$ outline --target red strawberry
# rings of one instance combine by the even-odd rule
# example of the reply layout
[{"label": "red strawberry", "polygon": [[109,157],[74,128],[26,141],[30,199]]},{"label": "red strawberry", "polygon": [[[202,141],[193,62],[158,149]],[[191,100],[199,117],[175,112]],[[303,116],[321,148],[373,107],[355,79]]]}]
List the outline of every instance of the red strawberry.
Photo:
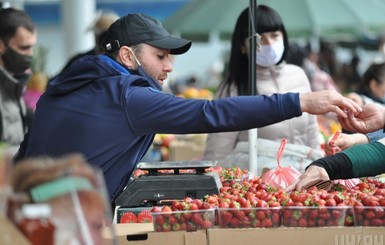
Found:
[{"label": "red strawberry", "polygon": [[298,221],[298,226],[301,227],[307,227],[308,225],[308,223],[306,219],[304,218],[300,218]]},{"label": "red strawberry", "polygon": [[149,210],[144,210],[140,212],[137,217],[138,218],[137,221],[139,223],[151,223],[152,221],[152,216]]},{"label": "red strawberry", "polygon": [[137,221],[137,217],[134,213],[130,212],[125,212],[121,217],[120,219],[120,223],[136,223]]},{"label": "red strawberry", "polygon": [[208,220],[204,220],[201,225],[203,229],[208,229],[212,227],[212,222]]},{"label": "red strawberry", "polygon": [[163,224],[162,228],[163,226],[163,231],[166,232],[171,231],[172,228],[170,224],[166,223],[164,224]]},{"label": "red strawberry", "polygon": [[172,225],[172,229],[173,231],[177,231],[181,230],[181,225],[178,223],[176,223]]},{"label": "red strawberry", "polygon": [[272,227],[273,225],[272,221],[270,219],[266,218],[263,220],[262,219],[261,226],[262,227]]},{"label": "red strawberry", "polygon": [[220,212],[221,218],[221,222],[220,226],[223,227],[227,226],[231,221],[233,216],[231,212],[227,211],[222,211]]},{"label": "red strawberry", "polygon": [[164,217],[170,217],[172,212],[172,209],[168,206],[163,206],[162,208],[162,212]]}]

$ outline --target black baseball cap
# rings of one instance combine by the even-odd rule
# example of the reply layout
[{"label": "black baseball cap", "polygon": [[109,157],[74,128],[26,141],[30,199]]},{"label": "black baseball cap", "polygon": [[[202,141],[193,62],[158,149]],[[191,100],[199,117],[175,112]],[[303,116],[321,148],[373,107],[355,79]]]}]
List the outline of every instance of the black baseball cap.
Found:
[{"label": "black baseball cap", "polygon": [[176,55],[186,53],[190,48],[193,43],[189,40],[172,36],[162,25],[161,22],[151,17],[141,14],[129,14],[116,20],[109,28],[107,32],[105,41],[103,45],[106,50],[109,51],[117,50],[124,45],[129,46],[144,43],[154,46],[158,48],[170,50],[170,53]]}]

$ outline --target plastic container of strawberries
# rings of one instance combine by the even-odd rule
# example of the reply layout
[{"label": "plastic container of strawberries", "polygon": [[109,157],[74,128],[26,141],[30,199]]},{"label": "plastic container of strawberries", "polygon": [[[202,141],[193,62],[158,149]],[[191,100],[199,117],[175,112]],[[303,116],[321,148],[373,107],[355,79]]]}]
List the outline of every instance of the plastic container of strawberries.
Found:
[{"label": "plastic container of strawberries", "polygon": [[357,226],[385,226],[385,206],[355,206],[353,207],[354,213],[353,212],[354,221],[354,225]]},{"label": "plastic container of strawberries", "polygon": [[320,227],[341,226],[345,226],[345,222],[346,218],[349,214],[350,206],[287,206],[282,208],[282,222],[283,226],[288,227]]},{"label": "plastic container of strawberries", "polygon": [[136,221],[134,222],[129,222],[132,223],[140,223],[139,219],[138,221],[138,215],[143,211],[148,211],[150,214],[151,208],[152,207],[129,207],[131,208],[126,207],[122,207],[117,210],[117,223],[125,223],[123,222],[122,221],[123,217],[128,213],[133,213],[136,217],[137,219],[133,221]]},{"label": "plastic container of strawberries", "polygon": [[182,230],[191,231],[213,228],[215,219],[215,207],[210,209],[206,209],[183,211],[161,212],[151,212],[152,216],[154,228],[155,231],[159,232],[178,231]]},{"label": "plastic container of strawberries", "polygon": [[260,207],[254,208],[218,208],[218,214],[219,218],[218,220],[220,228],[257,228],[259,227],[264,228],[277,227],[281,226],[281,207],[268,207],[264,208]]}]

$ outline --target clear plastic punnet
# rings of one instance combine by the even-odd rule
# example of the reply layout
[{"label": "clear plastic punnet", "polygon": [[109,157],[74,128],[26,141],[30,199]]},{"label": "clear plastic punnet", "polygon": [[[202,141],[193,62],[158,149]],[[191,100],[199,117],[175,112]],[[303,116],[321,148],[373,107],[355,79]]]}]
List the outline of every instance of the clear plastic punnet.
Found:
[{"label": "clear plastic punnet", "polygon": [[[104,244],[111,245],[117,244],[114,234],[115,234],[112,224],[112,216],[111,207],[108,201],[103,176],[100,170],[95,170],[95,183],[87,187],[87,186],[80,183],[78,189],[74,189],[67,193],[54,198],[50,202],[53,209],[53,216],[52,218],[56,228],[55,239],[55,245],[69,244],[78,245],[100,245]],[[103,238],[106,232],[108,239]]]},{"label": "clear plastic punnet", "polygon": [[[112,213],[103,174],[101,170],[93,167],[86,162],[81,155],[74,154],[56,159],[44,158],[28,159],[16,164],[13,179],[13,187],[16,193],[27,193],[30,198],[28,204],[39,204],[44,203],[49,204],[52,210],[50,220],[55,227],[54,234],[54,245],[113,245],[117,244],[112,223]],[[17,213],[15,222],[18,222]]]}]

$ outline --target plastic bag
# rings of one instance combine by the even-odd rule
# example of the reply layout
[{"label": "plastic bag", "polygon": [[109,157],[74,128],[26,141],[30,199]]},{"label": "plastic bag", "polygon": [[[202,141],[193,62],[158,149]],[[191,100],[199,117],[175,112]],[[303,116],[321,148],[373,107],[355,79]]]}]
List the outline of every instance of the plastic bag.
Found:
[{"label": "plastic bag", "polygon": [[277,153],[277,162],[278,166],[274,169],[268,171],[260,177],[264,182],[276,187],[286,188],[288,186],[301,176],[300,172],[293,167],[291,166],[286,167],[282,167],[280,162],[281,160],[282,155],[287,142],[287,138],[283,138],[282,141]]},{"label": "plastic bag", "polygon": [[361,180],[357,178],[353,178],[351,179],[345,179],[333,180],[332,183],[333,185],[338,184],[339,184],[346,187],[347,189],[351,189],[352,188],[356,185],[361,182]]},{"label": "plastic bag", "polygon": [[[296,169],[301,172],[305,171],[305,168],[312,162],[325,156],[324,151],[313,149],[305,145],[302,145],[287,143],[281,159],[281,166],[292,166]],[[277,150],[282,142],[258,138],[257,146],[258,150],[257,160],[258,162],[257,176],[261,176],[264,172],[265,169],[272,169],[277,166],[276,159]],[[249,145],[248,141],[239,141],[234,150],[224,159],[218,160],[218,165],[222,167],[230,167],[237,166],[243,169],[249,169]]]}]

